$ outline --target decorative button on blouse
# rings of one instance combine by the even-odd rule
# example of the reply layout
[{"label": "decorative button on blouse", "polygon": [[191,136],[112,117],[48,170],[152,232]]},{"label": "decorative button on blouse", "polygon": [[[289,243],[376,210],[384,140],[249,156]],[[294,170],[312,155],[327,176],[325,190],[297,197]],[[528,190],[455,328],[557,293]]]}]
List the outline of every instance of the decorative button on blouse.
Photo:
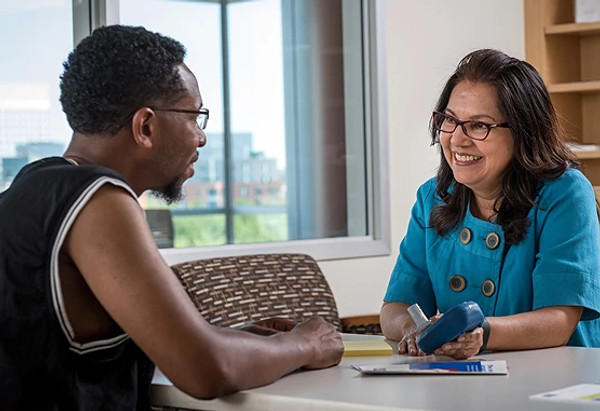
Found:
[{"label": "decorative button on blouse", "polygon": [[487,297],[491,297],[495,292],[495,283],[490,279],[488,279],[483,282],[482,287],[482,291],[483,295]]},{"label": "decorative button on blouse", "polygon": [[486,246],[491,250],[495,249],[499,246],[500,242],[499,234],[492,232],[487,235],[485,242],[486,240]]},{"label": "decorative button on blouse", "polygon": [[455,292],[460,292],[464,290],[466,286],[466,281],[464,277],[460,275],[455,275],[450,278],[449,285],[451,290]]},{"label": "decorative button on blouse", "polygon": [[465,227],[463,227],[460,231],[459,236],[461,243],[466,244],[468,244],[471,240],[472,234],[471,236],[471,231],[469,228]]}]

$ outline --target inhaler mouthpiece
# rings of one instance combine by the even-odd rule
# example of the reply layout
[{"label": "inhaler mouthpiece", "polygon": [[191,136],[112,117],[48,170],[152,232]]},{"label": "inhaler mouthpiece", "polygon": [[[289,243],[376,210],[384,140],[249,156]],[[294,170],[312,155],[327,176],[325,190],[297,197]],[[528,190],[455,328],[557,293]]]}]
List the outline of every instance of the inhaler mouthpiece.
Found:
[{"label": "inhaler mouthpiece", "polygon": [[409,306],[407,310],[411,318],[416,326],[416,331],[418,335],[431,325],[431,321],[425,315],[419,305],[416,303],[410,306]]}]

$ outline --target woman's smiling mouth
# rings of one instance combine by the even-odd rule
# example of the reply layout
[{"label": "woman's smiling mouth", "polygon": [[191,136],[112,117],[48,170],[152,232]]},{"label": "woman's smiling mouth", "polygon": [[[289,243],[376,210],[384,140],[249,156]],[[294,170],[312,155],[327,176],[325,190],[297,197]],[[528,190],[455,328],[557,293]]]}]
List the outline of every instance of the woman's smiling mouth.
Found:
[{"label": "woman's smiling mouth", "polygon": [[463,163],[477,161],[483,158],[482,156],[467,155],[457,154],[459,153],[454,153],[454,157],[455,161]]}]

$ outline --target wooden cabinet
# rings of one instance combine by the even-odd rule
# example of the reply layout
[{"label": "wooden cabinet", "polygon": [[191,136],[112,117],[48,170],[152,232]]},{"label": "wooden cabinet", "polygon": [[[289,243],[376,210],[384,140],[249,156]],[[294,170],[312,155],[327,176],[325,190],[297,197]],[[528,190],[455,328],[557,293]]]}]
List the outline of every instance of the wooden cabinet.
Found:
[{"label": "wooden cabinet", "polygon": [[594,186],[600,186],[600,22],[588,23],[575,23],[574,0],[524,0],[525,18],[526,60],[535,66],[541,74],[547,86],[562,125],[567,131],[575,146],[574,150],[582,163],[582,170]]}]

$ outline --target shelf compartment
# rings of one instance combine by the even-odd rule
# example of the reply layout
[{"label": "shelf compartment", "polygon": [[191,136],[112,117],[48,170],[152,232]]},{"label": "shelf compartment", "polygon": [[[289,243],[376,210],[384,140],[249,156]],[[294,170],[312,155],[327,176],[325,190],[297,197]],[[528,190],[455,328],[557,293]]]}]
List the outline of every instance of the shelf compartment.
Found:
[{"label": "shelf compartment", "polygon": [[[541,54],[545,81],[549,84],[564,84],[577,83],[583,92],[588,91],[588,87],[595,91],[594,81],[600,80],[600,23],[583,23],[579,24],[562,24],[557,26],[578,28],[583,25],[591,28],[585,31],[586,35],[544,35],[544,50]],[[590,83],[592,85],[579,84],[579,82]]]}]

